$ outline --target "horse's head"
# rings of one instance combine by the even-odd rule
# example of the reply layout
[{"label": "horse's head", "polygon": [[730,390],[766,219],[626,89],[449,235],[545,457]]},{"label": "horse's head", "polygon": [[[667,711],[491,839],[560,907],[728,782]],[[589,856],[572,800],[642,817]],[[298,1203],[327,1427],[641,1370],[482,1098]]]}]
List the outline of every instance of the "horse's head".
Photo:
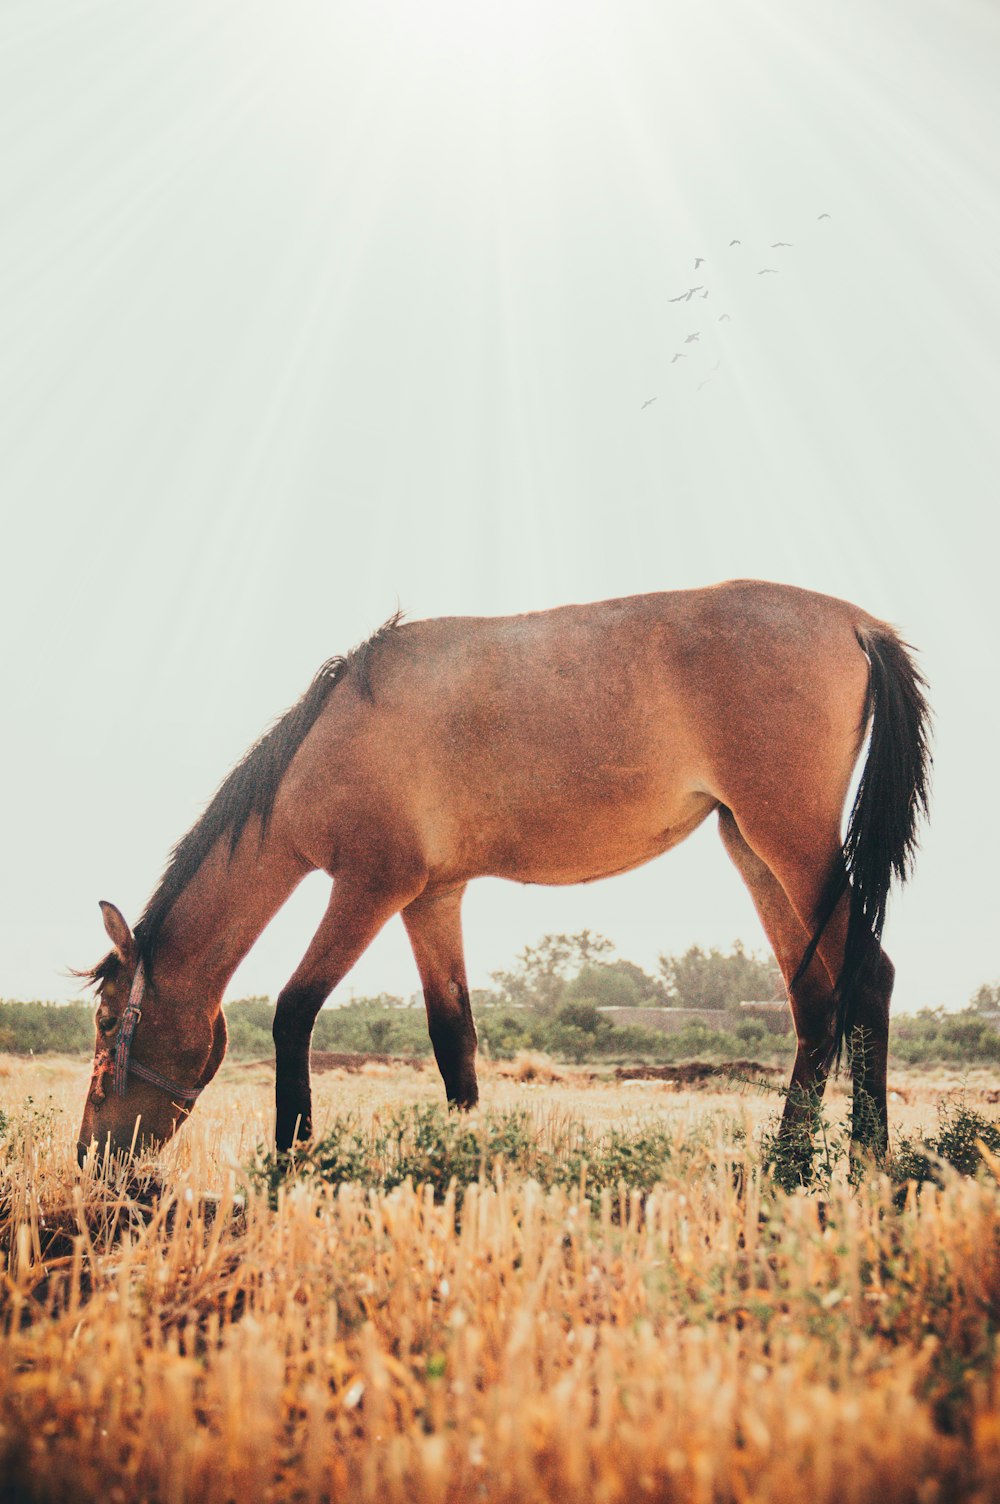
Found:
[{"label": "horse's head", "polygon": [[155,983],[148,956],[144,962],[139,942],[116,906],[101,902],[105,928],[113,948],[90,974],[98,994],[94,1067],[79,1136],[78,1149],[81,1163],[93,1138],[101,1151],[109,1139],[112,1152],[128,1152],[134,1144],[156,1145],[168,1139],[187,1118],[201,1089],[212,1079],[222,1062],[227,1042],[226,1020],[220,1006],[209,1009],[170,994],[170,987]]}]

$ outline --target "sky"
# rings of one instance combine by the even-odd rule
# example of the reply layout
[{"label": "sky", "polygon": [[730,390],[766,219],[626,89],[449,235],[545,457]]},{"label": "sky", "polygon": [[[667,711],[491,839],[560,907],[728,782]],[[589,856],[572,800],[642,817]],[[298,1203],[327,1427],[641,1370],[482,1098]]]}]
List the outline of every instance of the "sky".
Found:
[{"label": "sky", "polygon": [[[320,661],[359,642],[399,606],[410,616],[500,614],[745,576],[779,580],[844,597],[895,623],[919,650],[936,717],[933,807],[913,880],[891,904],[885,943],[897,966],[896,1007],[961,1006],[980,983],[1000,980],[997,660],[1000,437],[1000,10],[979,0],[395,0],[171,0],[6,0],[0,12],[0,385],[2,821],[0,996],[72,998],[68,968],[92,964],[105,950],[98,899],[137,919],[172,847],[249,744],[304,689]],[[764,946],[763,932],[710,820],[681,848],[629,875],[568,890],[475,882],[464,903],[469,977],[478,987],[545,932],[597,929],[643,966],[695,944]],[[325,905],[329,880],[315,875],[293,896],[235,975],[228,995],[276,994],[298,962]],[[396,918],[336,994],[415,991],[417,973]]]}]

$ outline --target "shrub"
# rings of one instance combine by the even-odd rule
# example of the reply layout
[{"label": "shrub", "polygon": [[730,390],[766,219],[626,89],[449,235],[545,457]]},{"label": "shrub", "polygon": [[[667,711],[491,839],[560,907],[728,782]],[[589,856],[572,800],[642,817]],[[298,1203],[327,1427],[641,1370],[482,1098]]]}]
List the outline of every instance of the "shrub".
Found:
[{"label": "shrub", "polygon": [[11,1053],[25,1055],[52,1052],[71,1054],[85,1054],[93,1051],[95,1039],[94,1006],[89,1002],[63,1004],[34,1001],[27,1002],[3,1001],[0,1005],[0,1035],[3,1041],[1,1048]]},{"label": "shrub", "polygon": [[570,1027],[590,1036],[595,1036],[611,1027],[610,1021],[603,1017],[594,1003],[587,999],[579,1001],[565,1003],[558,1009],[557,1020],[561,1025]]},{"label": "shrub", "polygon": [[[763,1133],[759,1147],[761,1158],[775,1184],[784,1191],[790,1192],[800,1186],[808,1186],[812,1191],[828,1192],[838,1167],[849,1162],[850,1131],[847,1126],[833,1127],[826,1118],[821,1101],[817,1095],[796,1089],[801,1115],[796,1122],[787,1126],[777,1123]],[[793,1098],[793,1089],[789,1088],[782,1095]]]},{"label": "shrub", "polygon": [[941,1183],[941,1172],[944,1165],[949,1165],[963,1175],[975,1175],[983,1163],[980,1142],[992,1153],[1000,1153],[1000,1120],[990,1120],[960,1099],[943,1103],[939,1109],[939,1127],[936,1135],[916,1140],[904,1136],[900,1141],[889,1165],[892,1178],[901,1183],[907,1181]]},{"label": "shrub", "polygon": [[476,1021],[480,1044],[485,1054],[494,1059],[501,1060],[511,1059],[522,1049],[532,1048],[530,1020],[524,1013],[498,1009],[491,1009]]},{"label": "shrub", "polygon": [[300,1178],[335,1185],[351,1182],[384,1192],[408,1181],[433,1187],[435,1199],[442,1200],[454,1180],[458,1205],[465,1186],[491,1177],[498,1166],[530,1176],[544,1187],[585,1183],[594,1191],[617,1188],[619,1183],[646,1192],[661,1178],[675,1146],[669,1129],[658,1123],[600,1134],[578,1119],[564,1119],[540,1136],[535,1118],[526,1111],[484,1112],[473,1117],[460,1117],[433,1104],[399,1109],[366,1130],[351,1116],[337,1117],[323,1137],[288,1154],[261,1150],[247,1172],[251,1180],[267,1189],[273,1202],[280,1184]]}]

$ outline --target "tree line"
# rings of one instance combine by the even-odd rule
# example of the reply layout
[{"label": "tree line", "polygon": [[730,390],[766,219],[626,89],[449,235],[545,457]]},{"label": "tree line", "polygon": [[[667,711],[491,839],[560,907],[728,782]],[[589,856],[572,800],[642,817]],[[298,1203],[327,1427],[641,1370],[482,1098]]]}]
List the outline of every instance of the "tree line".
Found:
[{"label": "tree line", "polygon": [[649,973],[631,961],[613,957],[614,944],[602,935],[586,930],[574,935],[545,935],[536,945],[525,947],[511,970],[494,972],[494,996],[483,999],[502,1005],[531,1008],[549,1016],[568,1003],[627,1008],[671,1007],[719,1010],[731,1009],[743,1002],[777,1001],[785,995],[780,971],[773,959],[756,956],[736,940],[728,951],[692,945],[682,956],[659,955],[656,974]]},{"label": "tree line", "polygon": [[[666,1062],[688,1058],[785,1060],[792,1044],[788,1037],[776,1036],[760,1016],[740,1009],[741,1003],[774,1001],[785,997],[780,973],[774,961],[747,951],[738,940],[727,951],[692,946],[680,956],[661,955],[654,973],[616,955],[608,938],[586,930],[574,935],[552,934],[523,949],[510,970],[493,973],[493,987],[474,991],[472,1000],[483,1053],[494,1058],[509,1058],[521,1050],[540,1050],[567,1061],[637,1059]],[[914,1063],[1000,1061],[1000,1036],[990,1015],[1000,1012],[1000,985],[983,984],[963,1011],[927,1010],[915,1015],[898,1015],[892,1025],[892,1053],[896,1059]],[[384,994],[321,1010],[312,1039],[315,1050],[422,1057],[430,1053],[423,1007],[408,1007],[400,997]],[[90,1053],[94,1043],[93,1003],[0,1002],[0,1053]],[[269,1058],[274,1004],[260,997],[231,1002],[226,1008],[231,1054],[238,1059]],[[652,1010],[690,1009],[681,1026],[666,1033],[656,1027]],[[608,1010],[637,1010],[625,1021]]]}]

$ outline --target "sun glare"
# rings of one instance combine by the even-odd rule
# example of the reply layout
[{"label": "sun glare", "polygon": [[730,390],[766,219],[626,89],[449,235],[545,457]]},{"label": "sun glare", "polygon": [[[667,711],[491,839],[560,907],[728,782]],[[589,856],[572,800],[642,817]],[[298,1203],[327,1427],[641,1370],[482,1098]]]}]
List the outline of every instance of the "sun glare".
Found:
[{"label": "sun glare", "polygon": [[493,59],[499,62],[519,55],[550,28],[560,27],[571,18],[575,8],[566,0],[539,4],[529,0],[445,0],[430,0],[417,7],[402,7],[414,30],[420,33],[427,47],[447,58],[466,56],[477,59]]}]

